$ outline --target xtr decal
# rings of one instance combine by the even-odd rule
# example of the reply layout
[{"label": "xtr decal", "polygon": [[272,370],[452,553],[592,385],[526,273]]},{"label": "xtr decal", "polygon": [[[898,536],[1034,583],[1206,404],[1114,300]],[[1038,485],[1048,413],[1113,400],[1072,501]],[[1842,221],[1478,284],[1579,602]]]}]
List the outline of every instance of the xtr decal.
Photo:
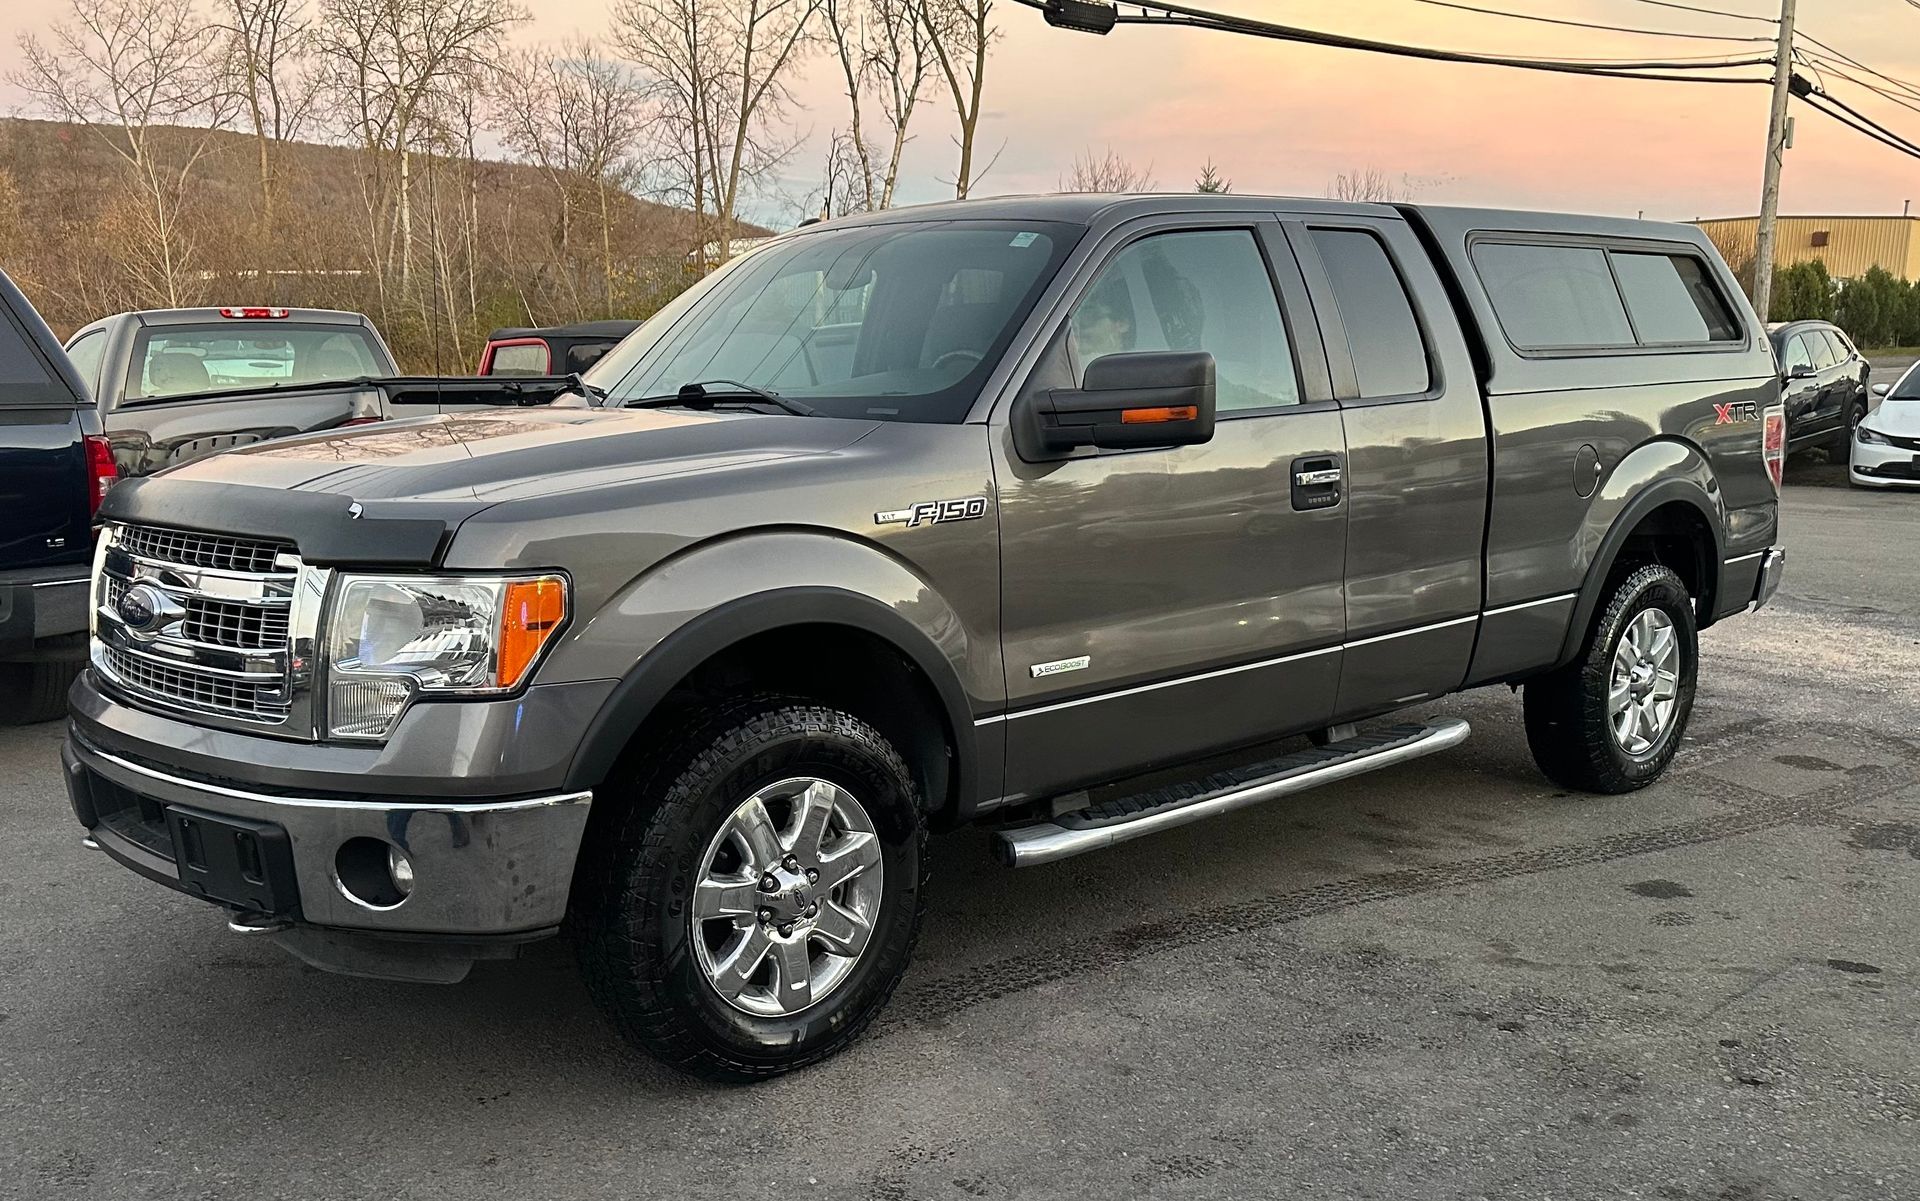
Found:
[{"label": "xtr decal", "polygon": [[986,497],[977,496],[957,499],[919,502],[909,508],[875,512],[874,523],[881,525],[900,524],[910,528],[922,525],[983,518],[987,505]]},{"label": "xtr decal", "polygon": [[1759,410],[1756,402],[1729,402],[1722,404],[1715,404],[1716,424],[1729,424],[1759,420]]}]

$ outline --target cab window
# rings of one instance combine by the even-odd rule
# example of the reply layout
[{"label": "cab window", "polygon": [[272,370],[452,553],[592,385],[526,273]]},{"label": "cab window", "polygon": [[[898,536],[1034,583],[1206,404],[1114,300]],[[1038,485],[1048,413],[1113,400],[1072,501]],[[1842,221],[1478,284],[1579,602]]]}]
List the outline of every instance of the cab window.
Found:
[{"label": "cab window", "polygon": [[1782,359],[1782,370],[1789,374],[1797,367],[1813,368],[1813,360],[1805,342],[1804,335],[1796,334],[1787,340]]},{"label": "cab window", "polygon": [[1298,404],[1300,395],[1295,362],[1270,277],[1253,233],[1247,230],[1201,230],[1153,235],[1125,247],[1108,262],[1072,313],[1067,326],[1067,348],[1076,385],[1090,362],[1109,354],[1158,351],[1207,351],[1215,358],[1217,408],[1222,414]]}]

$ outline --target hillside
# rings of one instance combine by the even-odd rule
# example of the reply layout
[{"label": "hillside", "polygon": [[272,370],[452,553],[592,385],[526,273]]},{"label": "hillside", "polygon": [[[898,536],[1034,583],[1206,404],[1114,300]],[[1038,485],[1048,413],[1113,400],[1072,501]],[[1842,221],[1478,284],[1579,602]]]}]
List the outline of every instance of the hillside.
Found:
[{"label": "hillside", "polygon": [[[487,160],[414,158],[412,191],[415,254],[407,286],[398,281],[391,232],[381,226],[380,180],[391,178],[391,160],[348,147],[295,142],[282,145],[274,230],[262,230],[255,141],[247,134],[221,133],[194,174],[181,206],[187,262],[185,303],[272,303],[357,308],[375,315],[404,359],[420,360],[438,337],[464,356],[491,325],[542,323],[608,316],[643,316],[685,285],[695,225],[690,212],[615,192],[611,199],[611,272],[602,254],[597,194],[589,181],[571,181],[575,203],[563,248],[560,194],[551,178],[533,166]],[[37,120],[0,117],[0,263],[62,334],[105,313],[165,303],[157,284],[147,212],[120,159],[87,128]],[[164,130],[161,151],[185,144],[189,131]]]}]

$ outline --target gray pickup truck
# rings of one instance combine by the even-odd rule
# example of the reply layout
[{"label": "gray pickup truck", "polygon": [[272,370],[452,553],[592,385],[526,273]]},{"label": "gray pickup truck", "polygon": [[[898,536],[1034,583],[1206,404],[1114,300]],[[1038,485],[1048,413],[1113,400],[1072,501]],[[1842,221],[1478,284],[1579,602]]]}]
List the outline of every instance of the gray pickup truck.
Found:
[{"label": "gray pickup truck", "polygon": [[1695,694],[1698,629],[1766,602],[1780,579],[1781,383],[1763,330],[1712,246],[1693,228],[1601,218],[1222,196],[993,199],[867,215],[806,228],[740,256],[668,305],[552,405],[407,420],[244,448],[113,489],[94,575],[92,667],[75,685],[64,757],[73,806],[92,843],[130,869],[225,907],[232,925],[330,970],[444,981],[564,928],[574,937],[589,988],[623,1035],[672,1063],[713,1077],[750,1079],[819,1060],[860,1034],[905,972],[925,904],[929,829],[985,821],[1008,864],[1043,864],[1446,749],[1469,734],[1460,719],[1384,717],[1466,687],[1519,684],[1535,760],[1560,785],[1616,793],[1653,782],[1679,747]]}]

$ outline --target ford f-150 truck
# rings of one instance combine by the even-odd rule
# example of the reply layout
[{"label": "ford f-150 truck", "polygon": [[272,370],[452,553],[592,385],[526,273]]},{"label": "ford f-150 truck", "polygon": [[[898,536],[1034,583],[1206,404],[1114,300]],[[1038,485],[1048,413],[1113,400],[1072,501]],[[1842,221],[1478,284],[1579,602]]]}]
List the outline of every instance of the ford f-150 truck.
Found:
[{"label": "ford f-150 truck", "polygon": [[1763,330],[1712,246],[1695,228],[1614,219],[1224,196],[983,199],[816,224],[753,249],[676,298],[552,405],[429,417],[251,446],[114,488],[94,577],[93,666],[75,685],[65,763],[74,808],[92,843],[129,868],[226,908],[231,926],[336,971],[442,981],[564,928],[574,936],[589,988],[625,1036],[676,1065],[727,1079],[773,1074],[830,1055],[866,1027],[903,975],[922,915],[930,828],[987,821],[1008,864],[1043,864],[1447,749],[1469,734],[1459,718],[1386,717],[1462,688],[1518,684],[1534,758],[1556,783],[1610,794],[1650,784],[1677,752],[1695,699],[1698,629],[1768,601],[1780,578],[1781,383]]}]

